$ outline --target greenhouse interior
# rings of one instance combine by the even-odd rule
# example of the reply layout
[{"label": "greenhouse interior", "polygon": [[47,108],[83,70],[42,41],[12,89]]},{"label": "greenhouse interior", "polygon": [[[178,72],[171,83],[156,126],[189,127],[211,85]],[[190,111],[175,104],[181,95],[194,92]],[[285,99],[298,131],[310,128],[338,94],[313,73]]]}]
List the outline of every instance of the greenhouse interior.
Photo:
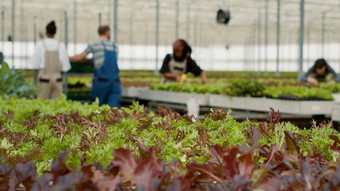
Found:
[{"label": "greenhouse interior", "polygon": [[60,190],[197,191],[254,190],[258,191],[325,190],[340,191],[340,0],[137,0],[0,0],[0,190]]}]

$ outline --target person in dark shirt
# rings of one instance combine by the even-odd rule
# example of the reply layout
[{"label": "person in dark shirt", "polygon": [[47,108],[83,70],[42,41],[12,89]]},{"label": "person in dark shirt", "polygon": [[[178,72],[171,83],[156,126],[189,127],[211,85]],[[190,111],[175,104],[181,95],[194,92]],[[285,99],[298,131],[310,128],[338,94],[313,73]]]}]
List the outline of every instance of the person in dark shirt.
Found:
[{"label": "person in dark shirt", "polygon": [[331,81],[328,75],[329,73],[333,74],[335,78],[334,82],[339,82],[340,80],[340,76],[335,72],[333,68],[329,65],[328,64],[326,60],[322,58],[318,59],[317,59],[314,64],[300,79],[300,81],[318,84],[318,83],[323,82],[329,82]]},{"label": "person in dark shirt", "polygon": [[163,64],[160,70],[164,78],[164,82],[178,81],[181,79],[181,75],[184,74],[188,73],[192,73],[197,77],[201,77],[202,81],[202,85],[206,83],[206,77],[205,73],[196,63],[191,57],[191,54],[192,50],[188,43],[184,40],[183,39],[179,39],[174,42],[173,47],[173,54],[170,54],[166,55],[165,60],[164,58]]},{"label": "person in dark shirt", "polygon": [[2,52],[0,50],[0,63],[1,65],[4,60],[4,56]]}]

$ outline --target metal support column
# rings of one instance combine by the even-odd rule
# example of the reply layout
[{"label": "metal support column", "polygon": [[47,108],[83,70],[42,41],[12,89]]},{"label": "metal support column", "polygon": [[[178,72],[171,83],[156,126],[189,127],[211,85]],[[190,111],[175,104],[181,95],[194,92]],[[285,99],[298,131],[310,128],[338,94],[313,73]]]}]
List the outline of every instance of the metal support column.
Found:
[{"label": "metal support column", "polygon": [[102,13],[98,13],[98,19],[99,27],[102,23]]},{"label": "metal support column", "polygon": [[23,27],[24,29],[24,5],[23,7],[24,0],[21,0],[20,13],[20,41],[23,42],[24,40],[23,36],[24,34]]},{"label": "metal support column", "polygon": [[108,13],[108,21],[107,25],[110,26],[111,20],[111,0],[108,0],[108,10],[109,8]]},{"label": "metal support column", "polygon": [[[64,42],[67,50],[68,44],[68,20],[67,13],[68,12],[64,11],[64,21],[65,27],[64,25],[65,32],[64,30],[65,34],[64,35],[65,37]],[[64,76],[63,92],[66,96],[66,98],[68,93],[67,91],[68,77],[68,73],[66,72]]]},{"label": "metal support column", "polygon": [[77,38],[77,0],[74,0],[74,13],[73,17],[74,16],[73,20],[74,24],[74,40],[73,38],[74,42],[74,54],[76,54],[76,50]]},{"label": "metal support column", "polygon": [[196,58],[194,59],[198,60],[200,57],[200,47],[201,43],[200,34],[201,30],[200,32],[201,25],[198,24],[201,24],[197,21],[197,17],[196,20],[195,27],[194,31],[195,29],[195,34],[193,35],[195,35],[196,51],[195,51],[196,53],[195,54]]},{"label": "metal support column", "polygon": [[[129,25],[129,39],[130,49],[132,47],[133,41],[133,17],[132,13],[130,18]],[[132,51],[129,52],[132,53]]]},{"label": "metal support column", "polygon": [[145,31],[144,43],[145,49],[144,47],[144,52],[145,66],[148,66],[149,62],[148,57],[147,51],[148,53],[148,49],[147,47],[149,43],[148,44],[149,38],[149,34],[148,29],[149,27],[148,22],[145,26],[144,31],[145,29],[144,33]]},{"label": "metal support column", "polygon": [[261,72],[261,29],[262,17],[261,10],[259,10],[258,25],[258,72]]},{"label": "metal support column", "polygon": [[321,41],[322,45],[322,57],[326,56],[325,55],[325,16],[326,12],[322,12],[322,43]]},{"label": "metal support column", "polygon": [[178,32],[179,28],[179,0],[176,0],[176,31],[175,29],[176,33],[175,35],[177,40],[179,37],[179,30]]},{"label": "metal support column", "polygon": [[277,0],[277,51],[276,68],[276,72],[275,77],[279,77],[280,75],[279,69],[280,53],[280,0]]},{"label": "metal support column", "polygon": [[253,58],[251,65],[252,63],[253,68],[253,72],[256,72],[256,46],[257,48],[256,41],[256,36],[257,32],[258,32],[256,27],[256,23],[254,23],[254,26],[252,40],[252,44],[253,48],[252,53],[252,60]]},{"label": "metal support column", "polygon": [[196,14],[194,18],[195,18],[194,25],[194,45],[197,49],[198,44],[197,40],[198,42],[197,37],[197,17]]},{"label": "metal support column", "polygon": [[338,53],[339,56],[339,62],[338,60],[339,64],[339,72],[340,70],[340,37],[338,37],[339,39],[339,45],[338,43],[339,48],[338,46],[339,54]]},{"label": "metal support column", "polygon": [[249,37],[247,51],[247,58],[248,56],[247,61],[248,61],[247,66],[248,70],[246,71],[251,72],[251,68],[252,56],[252,39],[250,35]]},{"label": "metal support column", "polygon": [[[149,39],[149,35],[148,32],[149,34],[148,27],[149,29],[149,25],[148,22],[145,26],[145,32],[144,45],[148,45],[149,43],[148,44]],[[146,48],[145,51],[147,50]],[[146,57],[146,54],[145,55]]]},{"label": "metal support column", "polygon": [[[33,29],[33,39],[34,45],[36,45],[37,39],[37,18],[38,17],[34,16],[34,21],[33,26],[34,24]],[[34,70],[34,74],[32,75],[34,75],[33,80],[34,84],[36,84],[37,72],[37,70]]]},{"label": "metal support column", "polygon": [[[90,41],[90,36],[91,36],[92,38],[93,34],[91,31],[91,35],[90,34],[90,30],[86,30],[86,42],[90,42],[91,40]],[[88,20],[92,19],[91,18],[91,15],[87,15],[85,18]]]},{"label": "metal support column", "polygon": [[12,0],[12,30],[11,35],[12,33],[12,40],[11,38],[12,42],[12,65],[14,68],[14,54],[15,46],[14,48],[15,44],[14,46],[15,36],[15,0]]},{"label": "metal support column", "polygon": [[307,60],[307,65],[309,68],[310,52],[310,35],[311,37],[310,23],[308,23],[307,30],[307,35],[306,39],[308,47],[307,45],[307,54],[305,58],[306,62]]},{"label": "metal support column", "polygon": [[246,72],[247,70],[247,54],[248,56],[247,50],[248,46],[247,42],[245,42],[244,49],[244,67],[243,67]]},{"label": "metal support column", "polygon": [[4,34],[4,10],[2,10],[1,15],[2,24],[1,25],[1,32],[2,46],[2,51],[4,51],[4,45],[5,41]]},{"label": "metal support column", "polygon": [[118,0],[114,0],[114,6],[113,4],[114,14],[114,39],[113,39],[115,44],[117,44],[117,36],[118,34],[117,35],[118,29],[117,30],[118,25],[117,20],[118,20],[117,7],[118,6],[117,3]]},{"label": "metal support column", "polygon": [[65,39],[63,40],[66,42],[64,42],[67,49],[68,45],[68,18],[67,13],[68,12],[64,11],[64,25],[65,23],[64,30],[65,28],[64,35]]},{"label": "metal support column", "polygon": [[109,9],[111,10],[110,12],[109,25],[111,30],[110,33],[111,38],[115,37],[114,36],[114,17],[113,19],[114,15],[114,11],[113,13],[114,9],[113,11],[114,0],[107,0],[110,2],[109,5]]},{"label": "metal support column", "polygon": [[187,23],[186,23],[187,25],[186,30],[187,28],[186,40],[189,41],[190,41],[190,3],[188,3],[187,6]]},{"label": "metal support column", "polygon": [[304,0],[300,0],[300,26],[299,43],[299,71],[298,80],[302,77],[303,73],[303,65],[304,57],[303,53],[304,47]]},{"label": "metal support column", "polygon": [[158,51],[159,47],[159,0],[156,0],[156,40],[155,38],[156,44],[155,42],[156,50],[156,58],[155,62],[156,62],[155,75],[158,75],[158,53],[159,49]]},{"label": "metal support column", "polygon": [[131,15],[129,23],[129,45],[130,49],[129,47],[130,51],[128,52],[130,52],[129,59],[129,69],[131,70],[133,67],[133,55],[135,55],[133,45],[133,13],[131,13]]},{"label": "metal support column", "polygon": [[[285,64],[286,62],[287,66],[286,70],[289,70],[290,66],[291,50],[292,45],[291,41],[292,41],[290,36],[288,36],[286,37],[281,39],[282,43],[283,42],[282,44],[287,44],[285,45],[281,48],[281,61],[283,61],[283,63],[281,63],[281,68],[285,69]],[[285,41],[287,43],[284,43]]]},{"label": "metal support column", "polygon": [[244,45],[244,51],[243,49],[244,53],[244,67],[243,67],[246,72],[247,70],[247,54],[248,56],[247,50],[248,46],[247,41]]},{"label": "metal support column", "polygon": [[265,16],[265,73],[267,76],[268,72],[268,1],[270,0],[266,0]]},{"label": "metal support column", "polygon": [[[26,43],[24,43],[24,34],[27,34],[24,31],[24,22],[25,24],[24,19],[24,0],[21,0],[20,9],[20,44],[21,42],[20,46],[20,50],[22,54],[25,50]],[[23,57],[24,57],[24,62],[23,60],[24,66],[24,68],[28,68],[27,67],[26,63],[27,65],[26,59],[24,55],[19,55]],[[25,46],[22,45],[25,44]],[[21,61],[22,63],[22,60]]]}]

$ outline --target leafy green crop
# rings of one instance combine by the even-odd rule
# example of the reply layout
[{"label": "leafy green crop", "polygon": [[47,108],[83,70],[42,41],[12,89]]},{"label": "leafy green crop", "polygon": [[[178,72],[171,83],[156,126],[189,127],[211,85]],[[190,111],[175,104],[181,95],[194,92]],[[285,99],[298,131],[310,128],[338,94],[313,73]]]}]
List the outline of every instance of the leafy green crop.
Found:
[{"label": "leafy green crop", "polygon": [[302,86],[281,86],[277,87],[267,87],[264,91],[265,95],[270,97],[277,98],[281,95],[288,95],[295,96],[299,98],[316,98],[326,100],[332,100],[334,99],[332,95],[331,91],[325,89],[317,88],[310,88]]},{"label": "leafy green crop", "polygon": [[[34,100],[11,98],[4,100],[0,103],[0,150],[1,158],[8,162],[17,162],[22,160],[24,156],[35,161],[39,172],[49,168],[49,161],[57,159],[60,153],[66,151],[70,153],[65,163],[74,169],[81,165],[82,156],[86,155],[87,163],[99,162],[106,168],[113,159],[112,150],[126,147],[138,156],[138,151],[153,147],[158,156],[168,163],[176,159],[186,164],[194,160],[200,163],[205,163],[211,159],[209,148],[214,145],[219,145],[224,149],[235,147],[251,148],[260,156],[262,152],[262,147],[284,149],[288,139],[286,131],[297,137],[298,150],[305,156],[320,154],[330,161],[336,161],[339,154],[338,148],[340,144],[334,142],[335,137],[340,138],[339,133],[330,127],[316,128],[309,130],[301,130],[291,124],[279,123],[280,115],[272,111],[267,122],[238,122],[230,116],[229,112],[220,109],[214,110],[203,119],[196,122],[189,116],[183,116],[168,109],[160,108],[157,113],[150,113],[142,106],[135,104],[130,108],[119,110],[107,106],[99,107],[97,102],[91,105],[68,101],[63,95],[61,99],[45,101],[40,99]],[[269,159],[262,156],[262,161]]]},{"label": "leafy green crop", "polygon": [[236,79],[234,80],[229,80],[229,81],[225,90],[224,94],[234,96],[257,97],[259,97],[263,96],[263,92],[265,88],[263,84],[255,80],[243,79]]},{"label": "leafy green crop", "polygon": [[289,86],[270,86],[266,87],[261,83],[259,81],[246,79],[232,79],[234,80],[229,80],[223,83],[222,81],[212,84],[191,84],[187,83],[185,84],[179,85],[179,83],[155,84],[150,84],[150,89],[154,90],[165,91],[170,91],[191,93],[206,94],[217,94],[233,96],[257,97],[266,96],[272,98],[285,98],[282,96],[289,96],[289,99],[293,99],[304,98],[312,99],[333,100],[332,92],[328,89],[319,88],[315,87],[295,86],[287,85]]},{"label": "leafy green crop", "polygon": [[2,65],[0,71],[0,94],[3,98],[16,97],[24,97],[28,98],[34,96],[38,91],[34,84],[30,84],[25,82],[25,77],[23,73],[24,72],[14,70],[14,69],[11,70],[6,63],[2,63]]},{"label": "leafy green crop", "polygon": [[320,86],[322,88],[330,90],[332,93],[340,93],[340,84],[338,83],[331,84],[325,83],[321,83]]}]

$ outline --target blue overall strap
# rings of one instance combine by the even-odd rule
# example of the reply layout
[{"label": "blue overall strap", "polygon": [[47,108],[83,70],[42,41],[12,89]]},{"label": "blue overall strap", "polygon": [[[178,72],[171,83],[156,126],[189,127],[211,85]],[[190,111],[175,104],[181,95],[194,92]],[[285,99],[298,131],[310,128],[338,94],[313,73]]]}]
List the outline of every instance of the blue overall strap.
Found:
[{"label": "blue overall strap", "polygon": [[121,92],[121,85],[119,79],[119,72],[117,62],[117,57],[115,49],[109,51],[102,40],[102,44],[104,48],[104,61],[103,66],[96,71],[96,75],[94,79],[91,94],[91,99],[99,98],[99,105],[106,104],[112,106],[110,107],[115,107],[120,108]]},{"label": "blue overall strap", "polygon": [[[107,73],[108,71],[111,76],[112,74],[113,79],[118,80],[119,78],[119,71],[117,63],[116,45],[112,44],[113,50],[108,50],[104,42],[105,41],[101,41],[102,44],[104,48],[104,64],[103,69],[104,67]],[[106,63],[106,67],[105,65]]]}]

